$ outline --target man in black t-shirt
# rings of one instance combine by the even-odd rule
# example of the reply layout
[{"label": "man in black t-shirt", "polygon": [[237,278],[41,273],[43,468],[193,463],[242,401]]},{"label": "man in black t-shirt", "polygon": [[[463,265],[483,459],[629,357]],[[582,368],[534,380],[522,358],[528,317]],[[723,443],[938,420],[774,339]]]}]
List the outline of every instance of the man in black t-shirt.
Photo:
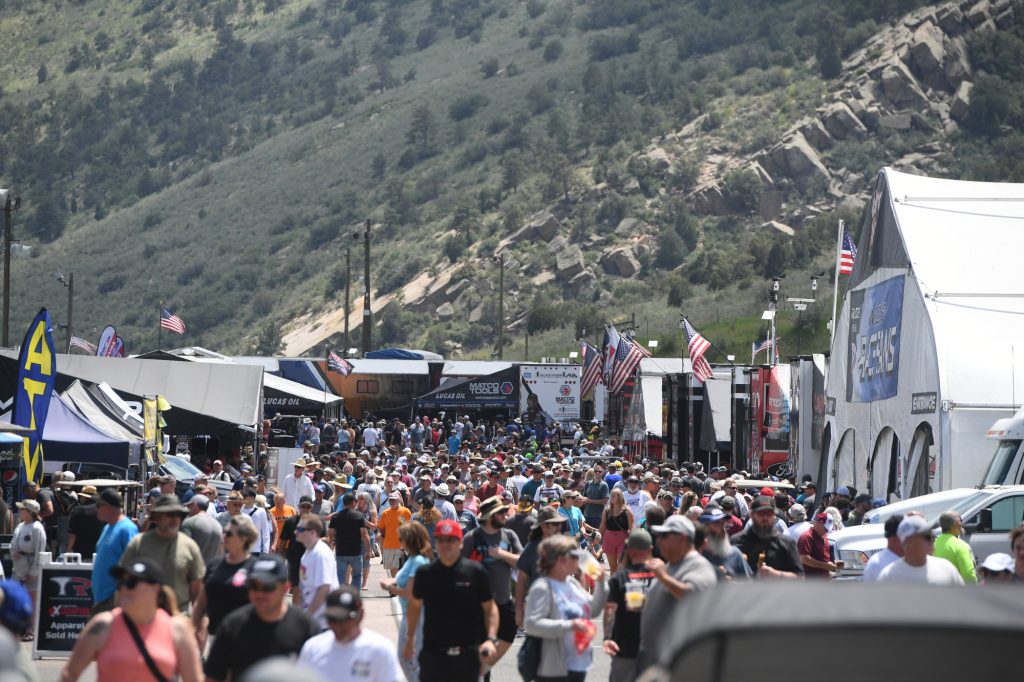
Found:
[{"label": "man in black t-shirt", "polygon": [[[313,499],[307,495],[299,498],[299,513],[287,519],[282,526],[281,535],[278,544],[278,553],[284,556],[288,567],[288,578],[290,583],[295,586],[299,585],[301,560],[305,550],[305,546],[298,542],[296,535],[296,529],[300,522],[302,516],[313,513]],[[293,604],[298,607],[301,603],[301,593],[297,588],[293,595]]]},{"label": "man in black t-shirt", "polygon": [[604,650],[612,659],[609,682],[632,682],[636,674],[636,666],[640,645],[641,614],[645,597],[656,577],[656,573],[643,565],[652,557],[653,541],[649,531],[642,529],[634,529],[626,540],[626,561],[609,581],[608,600],[604,613]]},{"label": "man in black t-shirt", "polygon": [[803,578],[804,572],[795,540],[777,531],[774,500],[766,495],[755,498],[751,508],[751,525],[733,537],[730,541],[743,553],[752,572],[755,576],[763,578]]},{"label": "man in black t-shirt", "polygon": [[439,559],[417,571],[406,616],[407,638],[402,655],[407,661],[414,657],[417,626],[424,609],[423,645],[419,657],[421,681],[444,680],[448,682],[477,682],[483,665],[492,665],[496,653],[497,633],[499,618],[487,576],[480,564],[461,557],[462,531],[457,522],[445,519],[436,524],[434,535]]},{"label": "man in black t-shirt", "polygon": [[95,552],[96,546],[105,524],[98,519],[96,505],[94,501],[96,490],[95,486],[87,485],[78,494],[80,503],[71,510],[68,526],[68,552],[81,554],[82,560],[86,562],[90,561]]},{"label": "man in black t-shirt", "polygon": [[[343,508],[333,515],[329,523],[329,539],[335,550],[339,584],[350,584],[359,589],[362,585],[363,554],[369,554],[370,545],[368,532],[363,515],[355,509],[356,499],[352,493],[346,493],[342,499]],[[351,567],[351,583],[346,580],[347,570]]]},{"label": "man in black t-shirt", "polygon": [[265,555],[254,560],[247,582],[250,603],[226,616],[217,631],[216,638],[205,663],[204,670],[208,681],[239,680],[243,678],[245,671],[261,661],[277,656],[296,656],[307,640],[321,631],[319,625],[300,609],[286,603],[285,598],[289,588],[288,569],[283,559],[273,555]]}]

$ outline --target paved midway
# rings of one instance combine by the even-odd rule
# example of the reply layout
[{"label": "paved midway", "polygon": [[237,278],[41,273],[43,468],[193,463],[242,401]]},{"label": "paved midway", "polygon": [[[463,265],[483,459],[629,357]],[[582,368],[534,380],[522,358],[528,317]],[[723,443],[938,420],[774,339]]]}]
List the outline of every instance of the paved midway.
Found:
[{"label": "paved midway", "polygon": [[[371,573],[368,589],[363,592],[365,615],[362,625],[387,637],[397,644],[397,634],[401,616],[398,598],[389,598],[386,593],[379,588],[378,583],[383,575],[379,563],[379,559],[374,559],[374,568]],[[520,682],[521,679],[516,668],[516,657],[522,641],[522,637],[517,637],[516,642],[491,675],[492,682]],[[600,681],[608,679],[610,668],[610,658],[601,651],[602,634],[599,622],[599,632],[594,641],[594,664],[587,676],[589,680]],[[57,682],[64,664],[64,659],[45,659],[35,662],[42,682]],[[95,666],[91,665],[81,677],[79,682],[96,682]],[[22,645],[31,654],[31,643],[23,643]]]}]

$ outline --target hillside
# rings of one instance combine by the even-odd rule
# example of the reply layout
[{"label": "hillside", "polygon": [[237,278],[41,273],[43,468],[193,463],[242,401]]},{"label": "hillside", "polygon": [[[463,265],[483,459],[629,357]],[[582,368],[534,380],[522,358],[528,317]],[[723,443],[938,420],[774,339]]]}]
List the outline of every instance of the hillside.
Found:
[{"label": "hillside", "polygon": [[[133,353],[156,346],[158,302],[164,301],[188,322],[184,343],[240,353],[321,353],[325,344],[342,345],[345,248],[352,247],[353,339],[359,339],[363,220],[372,221],[371,279],[375,314],[374,345],[402,343],[450,354],[489,357],[496,341],[497,254],[505,258],[506,357],[521,357],[530,332],[530,357],[564,354],[575,333],[636,314],[641,337],[661,339],[661,353],[679,353],[677,321],[680,308],[741,359],[759,325],[768,277],[786,274],[785,295],[808,296],[807,276],[830,268],[837,217],[844,217],[855,231],[876,170],[886,164],[951,177],[1020,181],[1024,35],[1016,1],[960,3],[766,1],[462,0],[85,0],[61,3],[24,0],[0,4],[0,25],[12,39],[0,48],[0,183],[23,197],[13,233],[33,254],[14,261],[12,343],[41,304],[63,323],[65,294],[52,272],[76,273],[75,330],[82,337],[113,322]],[[789,327],[801,323],[804,352],[822,349],[832,283],[824,277],[815,306],[800,319],[784,318],[783,352],[796,351]]]}]

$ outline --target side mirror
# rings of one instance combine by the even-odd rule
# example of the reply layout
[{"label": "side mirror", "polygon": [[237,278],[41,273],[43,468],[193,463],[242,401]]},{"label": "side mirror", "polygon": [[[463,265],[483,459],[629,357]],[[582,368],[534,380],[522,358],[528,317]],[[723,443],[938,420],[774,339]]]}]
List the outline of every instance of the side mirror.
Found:
[{"label": "side mirror", "polygon": [[974,521],[970,523],[963,524],[962,529],[962,533],[966,535],[970,535],[974,533],[979,531],[981,527],[980,521]]}]

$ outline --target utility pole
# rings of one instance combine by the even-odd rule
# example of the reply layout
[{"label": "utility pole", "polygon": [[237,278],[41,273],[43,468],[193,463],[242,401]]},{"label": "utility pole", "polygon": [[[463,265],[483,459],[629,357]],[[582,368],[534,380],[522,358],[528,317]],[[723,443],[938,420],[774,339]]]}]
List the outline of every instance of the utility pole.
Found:
[{"label": "utility pole", "polygon": [[504,271],[505,267],[504,252],[496,257],[499,264],[499,305],[497,325],[498,327],[498,337],[497,358],[502,361],[503,358],[504,306],[503,298],[504,294]]},{"label": "utility pole", "polygon": [[10,305],[10,272],[11,248],[13,239],[12,230],[12,217],[13,211],[19,209],[21,201],[20,197],[12,196],[10,189],[0,189],[0,200],[3,204],[4,216],[3,255],[4,264],[3,295],[2,343],[3,347],[10,347],[9,338]]},{"label": "utility pole", "polygon": [[73,336],[73,311],[74,289],[73,271],[66,280],[62,273],[56,272],[55,277],[60,284],[68,289],[68,310],[66,326],[68,343],[67,352],[70,353],[72,336]]},{"label": "utility pole", "polygon": [[346,245],[345,262],[345,287],[344,310],[345,319],[344,320],[344,347],[347,358],[348,349],[351,348],[350,339],[350,324],[349,320],[350,310],[350,291],[351,269],[351,247]]},{"label": "utility pole", "polygon": [[364,240],[364,303],[363,318],[362,341],[362,353],[364,357],[371,350],[372,320],[370,285],[370,221],[368,218],[365,223]]}]

